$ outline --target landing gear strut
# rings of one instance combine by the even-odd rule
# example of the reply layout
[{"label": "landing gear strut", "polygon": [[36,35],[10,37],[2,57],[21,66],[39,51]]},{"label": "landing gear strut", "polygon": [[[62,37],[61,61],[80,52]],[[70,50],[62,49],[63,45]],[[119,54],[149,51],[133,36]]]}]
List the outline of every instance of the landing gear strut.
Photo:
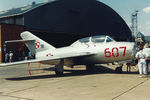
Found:
[{"label": "landing gear strut", "polygon": [[122,73],[122,71],[123,63],[122,65],[116,68],[115,71],[117,73]]},{"label": "landing gear strut", "polygon": [[63,76],[64,68],[64,60],[62,59],[59,63],[59,64],[55,66],[55,72],[57,76]]}]

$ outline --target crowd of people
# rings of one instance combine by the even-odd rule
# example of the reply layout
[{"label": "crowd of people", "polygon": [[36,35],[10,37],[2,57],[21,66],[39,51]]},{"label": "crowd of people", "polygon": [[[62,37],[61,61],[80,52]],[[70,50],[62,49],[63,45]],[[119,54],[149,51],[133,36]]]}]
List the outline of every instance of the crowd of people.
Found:
[{"label": "crowd of people", "polygon": [[[135,56],[136,60],[135,64],[136,63],[137,64],[139,72],[139,77],[147,77],[148,76],[149,66],[148,65],[150,61],[150,43],[145,44],[145,46],[142,42],[139,47],[139,49]],[[127,72],[130,72],[131,68],[131,63],[133,62],[129,62],[125,65],[127,65]]]},{"label": "crowd of people", "polygon": [[[144,49],[144,45],[142,44],[140,45],[140,49],[136,54],[136,56],[135,56],[138,61],[138,65],[139,71],[140,76],[138,77],[147,77],[148,73],[148,56],[149,58],[148,51],[147,53]],[[150,51],[149,50],[149,52],[150,52]]]},{"label": "crowd of people", "polygon": [[13,60],[13,55],[12,51],[9,51],[9,53],[6,52],[5,55],[5,63],[10,62],[14,61]]},{"label": "crowd of people", "polygon": [[[25,60],[35,59],[35,57],[34,53],[33,53],[29,51],[26,57],[26,53],[24,52],[22,52],[22,55],[18,57],[19,62],[20,61],[23,60]],[[9,63],[8,62],[10,63],[13,62],[15,57],[14,56],[13,52],[11,51],[7,52],[5,54],[5,63]]]}]

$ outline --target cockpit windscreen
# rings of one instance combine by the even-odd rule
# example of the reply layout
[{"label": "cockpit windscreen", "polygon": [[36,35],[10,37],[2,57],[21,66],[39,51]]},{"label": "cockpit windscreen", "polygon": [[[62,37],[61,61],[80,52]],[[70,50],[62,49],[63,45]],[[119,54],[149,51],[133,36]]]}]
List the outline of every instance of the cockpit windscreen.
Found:
[{"label": "cockpit windscreen", "polygon": [[86,43],[90,42],[97,43],[102,43],[107,42],[105,43],[109,42],[116,41],[114,40],[108,36],[104,36],[106,35],[102,36],[93,36],[80,39],[79,40],[80,43]]},{"label": "cockpit windscreen", "polygon": [[88,43],[90,40],[89,41],[90,37],[88,37],[86,38],[80,39],[79,42],[84,43]]},{"label": "cockpit windscreen", "polygon": [[106,36],[92,36],[91,41],[95,43],[103,43],[105,40]]}]

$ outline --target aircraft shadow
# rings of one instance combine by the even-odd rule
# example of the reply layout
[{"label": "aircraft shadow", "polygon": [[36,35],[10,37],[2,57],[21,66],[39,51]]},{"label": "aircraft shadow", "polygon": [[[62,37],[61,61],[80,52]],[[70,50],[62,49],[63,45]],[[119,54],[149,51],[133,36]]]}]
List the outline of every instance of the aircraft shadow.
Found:
[{"label": "aircraft shadow", "polygon": [[[64,75],[62,76],[58,76],[54,74],[42,75],[32,76],[18,77],[10,78],[6,78],[6,80],[17,81],[29,80],[40,79],[55,78],[65,77],[76,76],[90,75],[95,74],[103,74],[107,73],[112,74],[110,73],[114,74],[116,72],[114,70],[104,66],[96,65],[98,66],[94,66],[94,69],[90,72],[89,72],[85,70],[79,70],[69,69],[71,70],[66,69],[63,71],[68,72],[70,73],[64,73]],[[55,68],[53,67],[49,68],[47,68],[41,70],[54,71]],[[137,72],[123,72],[123,74],[137,74]]]}]

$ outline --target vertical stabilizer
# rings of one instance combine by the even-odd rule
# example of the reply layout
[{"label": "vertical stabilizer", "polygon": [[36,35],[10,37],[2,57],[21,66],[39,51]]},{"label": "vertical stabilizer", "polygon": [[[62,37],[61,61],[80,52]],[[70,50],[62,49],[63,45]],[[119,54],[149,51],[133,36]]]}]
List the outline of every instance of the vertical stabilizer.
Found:
[{"label": "vertical stabilizer", "polygon": [[26,31],[21,33],[21,38],[24,40],[33,40],[35,41],[27,42],[25,43],[29,50],[34,53],[42,52],[43,51],[48,50],[52,51],[56,49],[56,48],[44,41],[31,33],[31,32]]}]

